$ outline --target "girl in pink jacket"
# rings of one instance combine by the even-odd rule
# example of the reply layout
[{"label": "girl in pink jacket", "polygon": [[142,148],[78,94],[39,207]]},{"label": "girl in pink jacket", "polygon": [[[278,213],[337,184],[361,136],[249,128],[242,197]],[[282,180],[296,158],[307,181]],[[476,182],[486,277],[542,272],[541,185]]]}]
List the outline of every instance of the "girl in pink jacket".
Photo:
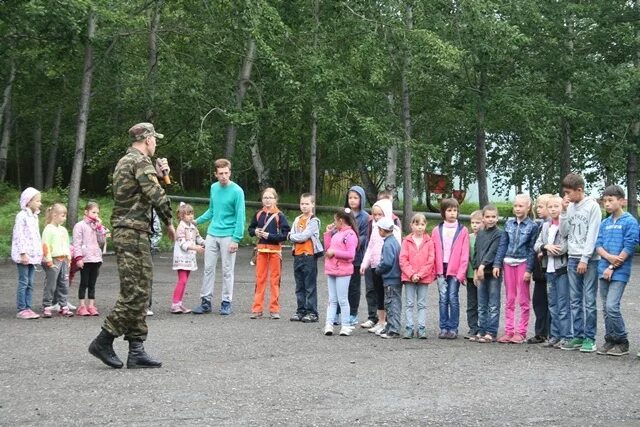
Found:
[{"label": "girl in pink jacket", "polygon": [[439,324],[441,332],[437,338],[446,339],[456,339],[458,334],[460,306],[458,293],[460,284],[466,284],[466,277],[469,258],[469,237],[467,229],[458,222],[459,205],[455,199],[443,199],[440,204],[441,216],[445,220],[433,229],[432,236],[435,249],[435,264],[439,293]]},{"label": "girl in pink jacket", "polygon": [[102,262],[102,246],[104,246],[109,230],[104,227],[99,216],[99,206],[96,202],[90,201],[86,205],[84,211],[85,217],[75,225],[73,229],[73,255],[75,264],[80,270],[80,283],[78,292],[79,306],[76,312],[77,316],[98,316],[99,312],[95,304],[95,287]]},{"label": "girl in pink jacket", "polygon": [[427,223],[426,217],[419,213],[413,216],[411,223],[412,232],[403,240],[399,258],[401,273],[401,280],[404,286],[405,298],[405,309],[406,324],[404,338],[411,339],[414,335],[414,306],[417,302],[417,317],[418,329],[415,336],[422,339],[426,339],[426,308],[427,286],[436,279],[435,268],[435,250],[433,241],[425,231]]},{"label": "girl in pink jacket", "polygon": [[334,216],[334,222],[328,225],[324,234],[325,256],[325,272],[327,278],[329,298],[326,316],[326,322],[323,335],[333,335],[333,320],[336,316],[338,303],[341,307],[341,323],[340,336],[349,336],[353,330],[353,326],[349,326],[350,308],[348,300],[348,291],[350,279],[353,272],[353,262],[359,240],[355,219],[349,207],[337,211]]}]

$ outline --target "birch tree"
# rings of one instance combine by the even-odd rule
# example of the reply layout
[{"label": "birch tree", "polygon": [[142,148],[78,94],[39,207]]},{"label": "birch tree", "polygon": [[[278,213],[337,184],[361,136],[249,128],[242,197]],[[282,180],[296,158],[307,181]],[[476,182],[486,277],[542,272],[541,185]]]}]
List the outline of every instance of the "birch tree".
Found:
[{"label": "birch tree", "polygon": [[94,68],[93,48],[92,44],[96,31],[97,19],[95,11],[92,7],[88,13],[86,38],[84,56],[83,73],[80,96],[79,109],[76,132],[75,147],[72,170],[69,185],[68,220],[68,224],[76,224],[78,216],[78,207],[82,176],[84,164],[87,127],[88,123],[91,92],[91,86]]}]

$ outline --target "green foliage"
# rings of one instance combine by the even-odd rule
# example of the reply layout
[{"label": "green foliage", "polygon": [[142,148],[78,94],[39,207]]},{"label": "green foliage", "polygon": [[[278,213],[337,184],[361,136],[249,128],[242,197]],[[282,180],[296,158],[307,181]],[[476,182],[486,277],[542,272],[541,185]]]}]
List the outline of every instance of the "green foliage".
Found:
[{"label": "green foliage", "polygon": [[[64,198],[75,149],[76,118],[88,12],[91,7],[99,18],[93,45],[95,63],[82,188],[91,193],[107,194],[113,166],[129,146],[126,131],[134,123],[150,119],[166,137],[158,143],[157,154],[169,158],[173,179],[184,192],[197,192],[210,186],[213,159],[224,156],[227,126],[235,124],[238,132],[233,166],[234,178],[250,193],[258,190],[249,144],[254,137],[273,185],[287,193],[303,192],[309,186],[311,127],[315,117],[318,133],[318,178],[359,180],[362,169],[381,185],[387,170],[386,148],[405,139],[401,114],[402,76],[407,80],[413,133],[407,147],[412,151],[413,179],[417,184],[424,172],[441,172],[466,187],[475,180],[476,131],[485,131],[488,155],[487,169],[496,176],[496,186],[505,190],[519,185],[533,193],[556,190],[560,175],[561,118],[570,124],[572,168],[584,171],[591,182],[620,182],[627,178],[624,165],[627,150],[639,151],[630,129],[640,112],[635,93],[640,84],[640,68],[637,64],[637,2],[536,2],[484,0],[365,1],[293,0],[186,1],[29,0],[0,3],[0,81],[7,81],[10,60],[18,66],[12,108],[15,124],[9,149],[7,181],[18,187],[33,182],[33,128],[40,122],[44,138],[44,159],[50,152],[50,130],[54,111],[61,106],[63,113],[55,177],[56,187]],[[250,39],[257,43],[256,59],[243,103],[237,104],[238,75]],[[161,2],[157,72],[149,72],[149,32],[152,10]]]}]

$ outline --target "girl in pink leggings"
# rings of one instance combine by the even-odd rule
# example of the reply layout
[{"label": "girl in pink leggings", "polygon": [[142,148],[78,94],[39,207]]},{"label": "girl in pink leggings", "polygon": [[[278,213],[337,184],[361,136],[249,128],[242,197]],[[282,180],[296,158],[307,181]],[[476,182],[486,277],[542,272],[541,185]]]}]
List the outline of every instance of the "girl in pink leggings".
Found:
[{"label": "girl in pink leggings", "polygon": [[194,221],[194,211],[191,205],[187,204],[181,202],[178,209],[178,217],[180,222],[176,230],[176,237],[174,246],[173,263],[173,270],[177,270],[178,274],[178,280],[175,287],[172,300],[171,312],[175,314],[188,313],[192,311],[183,306],[183,299],[188,279],[191,272],[197,270],[196,253],[204,254],[204,240],[200,235]]},{"label": "girl in pink leggings", "polygon": [[[506,299],[505,304],[505,334],[498,339],[498,343],[511,343],[520,344],[525,341],[528,327],[530,307],[530,293],[529,288],[535,255],[534,246],[537,236],[537,224],[528,216],[531,206],[531,198],[524,194],[520,194],[515,197],[513,208],[514,218],[509,219],[506,223],[494,261],[493,276],[498,279],[503,268]],[[520,319],[516,329],[516,303],[520,308]]]}]

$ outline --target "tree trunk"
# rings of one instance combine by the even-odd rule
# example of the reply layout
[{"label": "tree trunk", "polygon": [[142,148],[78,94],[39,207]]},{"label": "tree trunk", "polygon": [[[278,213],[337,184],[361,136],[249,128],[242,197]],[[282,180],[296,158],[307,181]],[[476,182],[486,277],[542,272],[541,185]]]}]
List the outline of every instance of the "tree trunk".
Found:
[{"label": "tree trunk", "polygon": [[[403,209],[404,213],[402,222],[404,231],[408,232],[410,228],[411,219],[413,215],[413,207],[412,164],[411,160],[412,154],[411,142],[412,138],[412,126],[410,108],[410,100],[407,76],[409,71],[411,58],[408,51],[404,53],[401,83],[402,89],[402,117],[404,133],[404,158],[403,181]],[[405,10],[406,11],[405,22],[406,29],[410,33],[413,27],[412,9],[411,5],[407,4]]]},{"label": "tree trunk", "polygon": [[486,89],[485,85],[486,79],[486,72],[481,69],[479,76],[479,94],[478,105],[476,115],[476,139],[475,143],[476,159],[476,176],[478,187],[479,205],[481,209],[489,203],[487,178],[486,167],[486,133],[485,129],[486,109],[485,103]]},{"label": "tree trunk", "polygon": [[[561,118],[560,165],[560,181],[562,181],[566,175],[571,172],[571,149],[572,131],[571,124],[568,117],[564,116]],[[574,34],[574,25],[576,17],[573,13],[567,21],[566,25],[568,33],[568,37],[565,43],[567,50],[567,54],[565,60],[569,64],[572,60],[574,49],[574,44],[573,40]],[[573,96],[572,83],[568,77],[565,83],[565,99],[567,103],[571,102]],[[562,188],[560,183],[560,194],[562,194]]]},{"label": "tree trunk", "polygon": [[146,121],[153,123],[157,118],[157,113],[155,110],[155,99],[157,75],[157,34],[160,22],[160,11],[165,0],[157,0],[152,8],[151,14],[149,35],[148,46],[149,50],[148,55],[148,108],[146,114]]},{"label": "tree trunk", "polygon": [[261,191],[266,188],[270,185],[269,174],[269,170],[265,167],[260,155],[257,135],[254,133],[249,141],[252,161],[253,166],[257,174],[258,184]]},{"label": "tree trunk", "polygon": [[42,155],[42,128],[41,121],[39,118],[34,129],[33,152],[33,179],[34,187],[38,189],[43,189],[43,178]]},{"label": "tree trunk", "polygon": [[[391,192],[395,200],[397,185],[397,164],[398,148],[394,138],[394,142],[387,148],[387,167],[385,185],[385,189]],[[395,110],[394,106],[395,102],[393,93],[389,93],[387,96],[390,110],[390,113],[395,116]],[[393,129],[390,129],[390,133],[393,135]]]},{"label": "tree trunk", "polygon": [[[571,128],[571,123],[567,117],[561,117],[561,136],[560,159],[560,180],[564,179],[565,176],[571,172],[571,159],[570,157],[572,133]],[[566,94],[570,96],[571,94],[571,82],[566,82]],[[563,191],[561,187],[559,191]]]},{"label": "tree trunk", "polygon": [[[637,167],[637,162],[638,150],[640,146],[640,121],[635,121],[632,125],[632,146],[629,151],[627,163],[627,197],[628,203],[627,210],[638,220],[638,193],[637,184],[638,180]],[[635,66],[636,70],[640,69],[640,49],[636,51]],[[640,43],[640,29],[636,33],[636,42]],[[636,0],[633,4],[635,9],[638,10],[640,3]]]},{"label": "tree trunk", "polygon": [[2,117],[3,120],[2,137],[0,144],[0,182],[5,182],[7,169],[8,157],[8,151],[10,142],[12,125],[12,119],[11,114],[12,110],[11,99],[11,95],[9,94],[4,107],[4,113]]},{"label": "tree trunk", "polygon": [[310,173],[309,175],[310,179],[309,192],[315,196],[316,194],[316,187],[317,165],[317,115],[315,111],[312,114],[311,140],[310,145]]},{"label": "tree trunk", "polygon": [[85,152],[85,143],[89,112],[93,66],[93,52],[92,43],[96,30],[96,15],[93,9],[91,9],[88,16],[87,37],[84,56],[84,67],[79,107],[79,112],[77,125],[75,150],[69,188],[68,224],[73,225],[77,222],[79,197]]},{"label": "tree trunk", "polygon": [[[317,124],[318,126],[317,112],[314,104],[312,107],[312,123],[311,130],[310,153],[310,169],[309,174],[310,178],[309,187],[309,192],[315,196],[317,183],[316,184],[317,170]],[[319,9],[320,7],[319,0],[313,0],[314,37],[313,45],[314,51],[317,55],[318,47],[318,34],[320,27]]]},{"label": "tree trunk", "polygon": [[637,182],[638,178],[637,169],[637,149],[640,143],[640,122],[636,121],[633,125],[633,145],[631,149],[628,153],[626,177],[627,183],[627,188],[628,212],[637,219],[638,217],[638,197]]},{"label": "tree trunk", "polygon": [[54,120],[54,125],[52,133],[52,139],[50,148],[48,154],[48,161],[45,179],[44,188],[45,190],[49,190],[53,187],[55,172],[57,153],[59,141],[59,136],[61,120],[62,110],[62,105],[59,105]]},{"label": "tree trunk", "polygon": [[0,119],[3,117],[5,109],[8,108],[10,101],[13,85],[15,78],[16,71],[15,60],[12,58],[10,61],[10,69],[9,78],[4,90],[3,96],[2,103],[0,107]]},{"label": "tree trunk", "polygon": [[[237,111],[241,110],[243,102],[251,76],[252,67],[255,60],[256,48],[256,42],[252,37],[247,44],[247,53],[244,59],[238,78],[238,86],[236,94],[236,100],[235,107]],[[234,155],[238,129],[236,124],[231,123],[227,128],[225,147],[225,157],[231,160]]]},{"label": "tree trunk", "polygon": [[358,164],[358,170],[360,171],[361,181],[362,181],[366,196],[370,204],[374,204],[377,199],[378,188],[372,180],[368,172],[364,163],[360,162]]}]

